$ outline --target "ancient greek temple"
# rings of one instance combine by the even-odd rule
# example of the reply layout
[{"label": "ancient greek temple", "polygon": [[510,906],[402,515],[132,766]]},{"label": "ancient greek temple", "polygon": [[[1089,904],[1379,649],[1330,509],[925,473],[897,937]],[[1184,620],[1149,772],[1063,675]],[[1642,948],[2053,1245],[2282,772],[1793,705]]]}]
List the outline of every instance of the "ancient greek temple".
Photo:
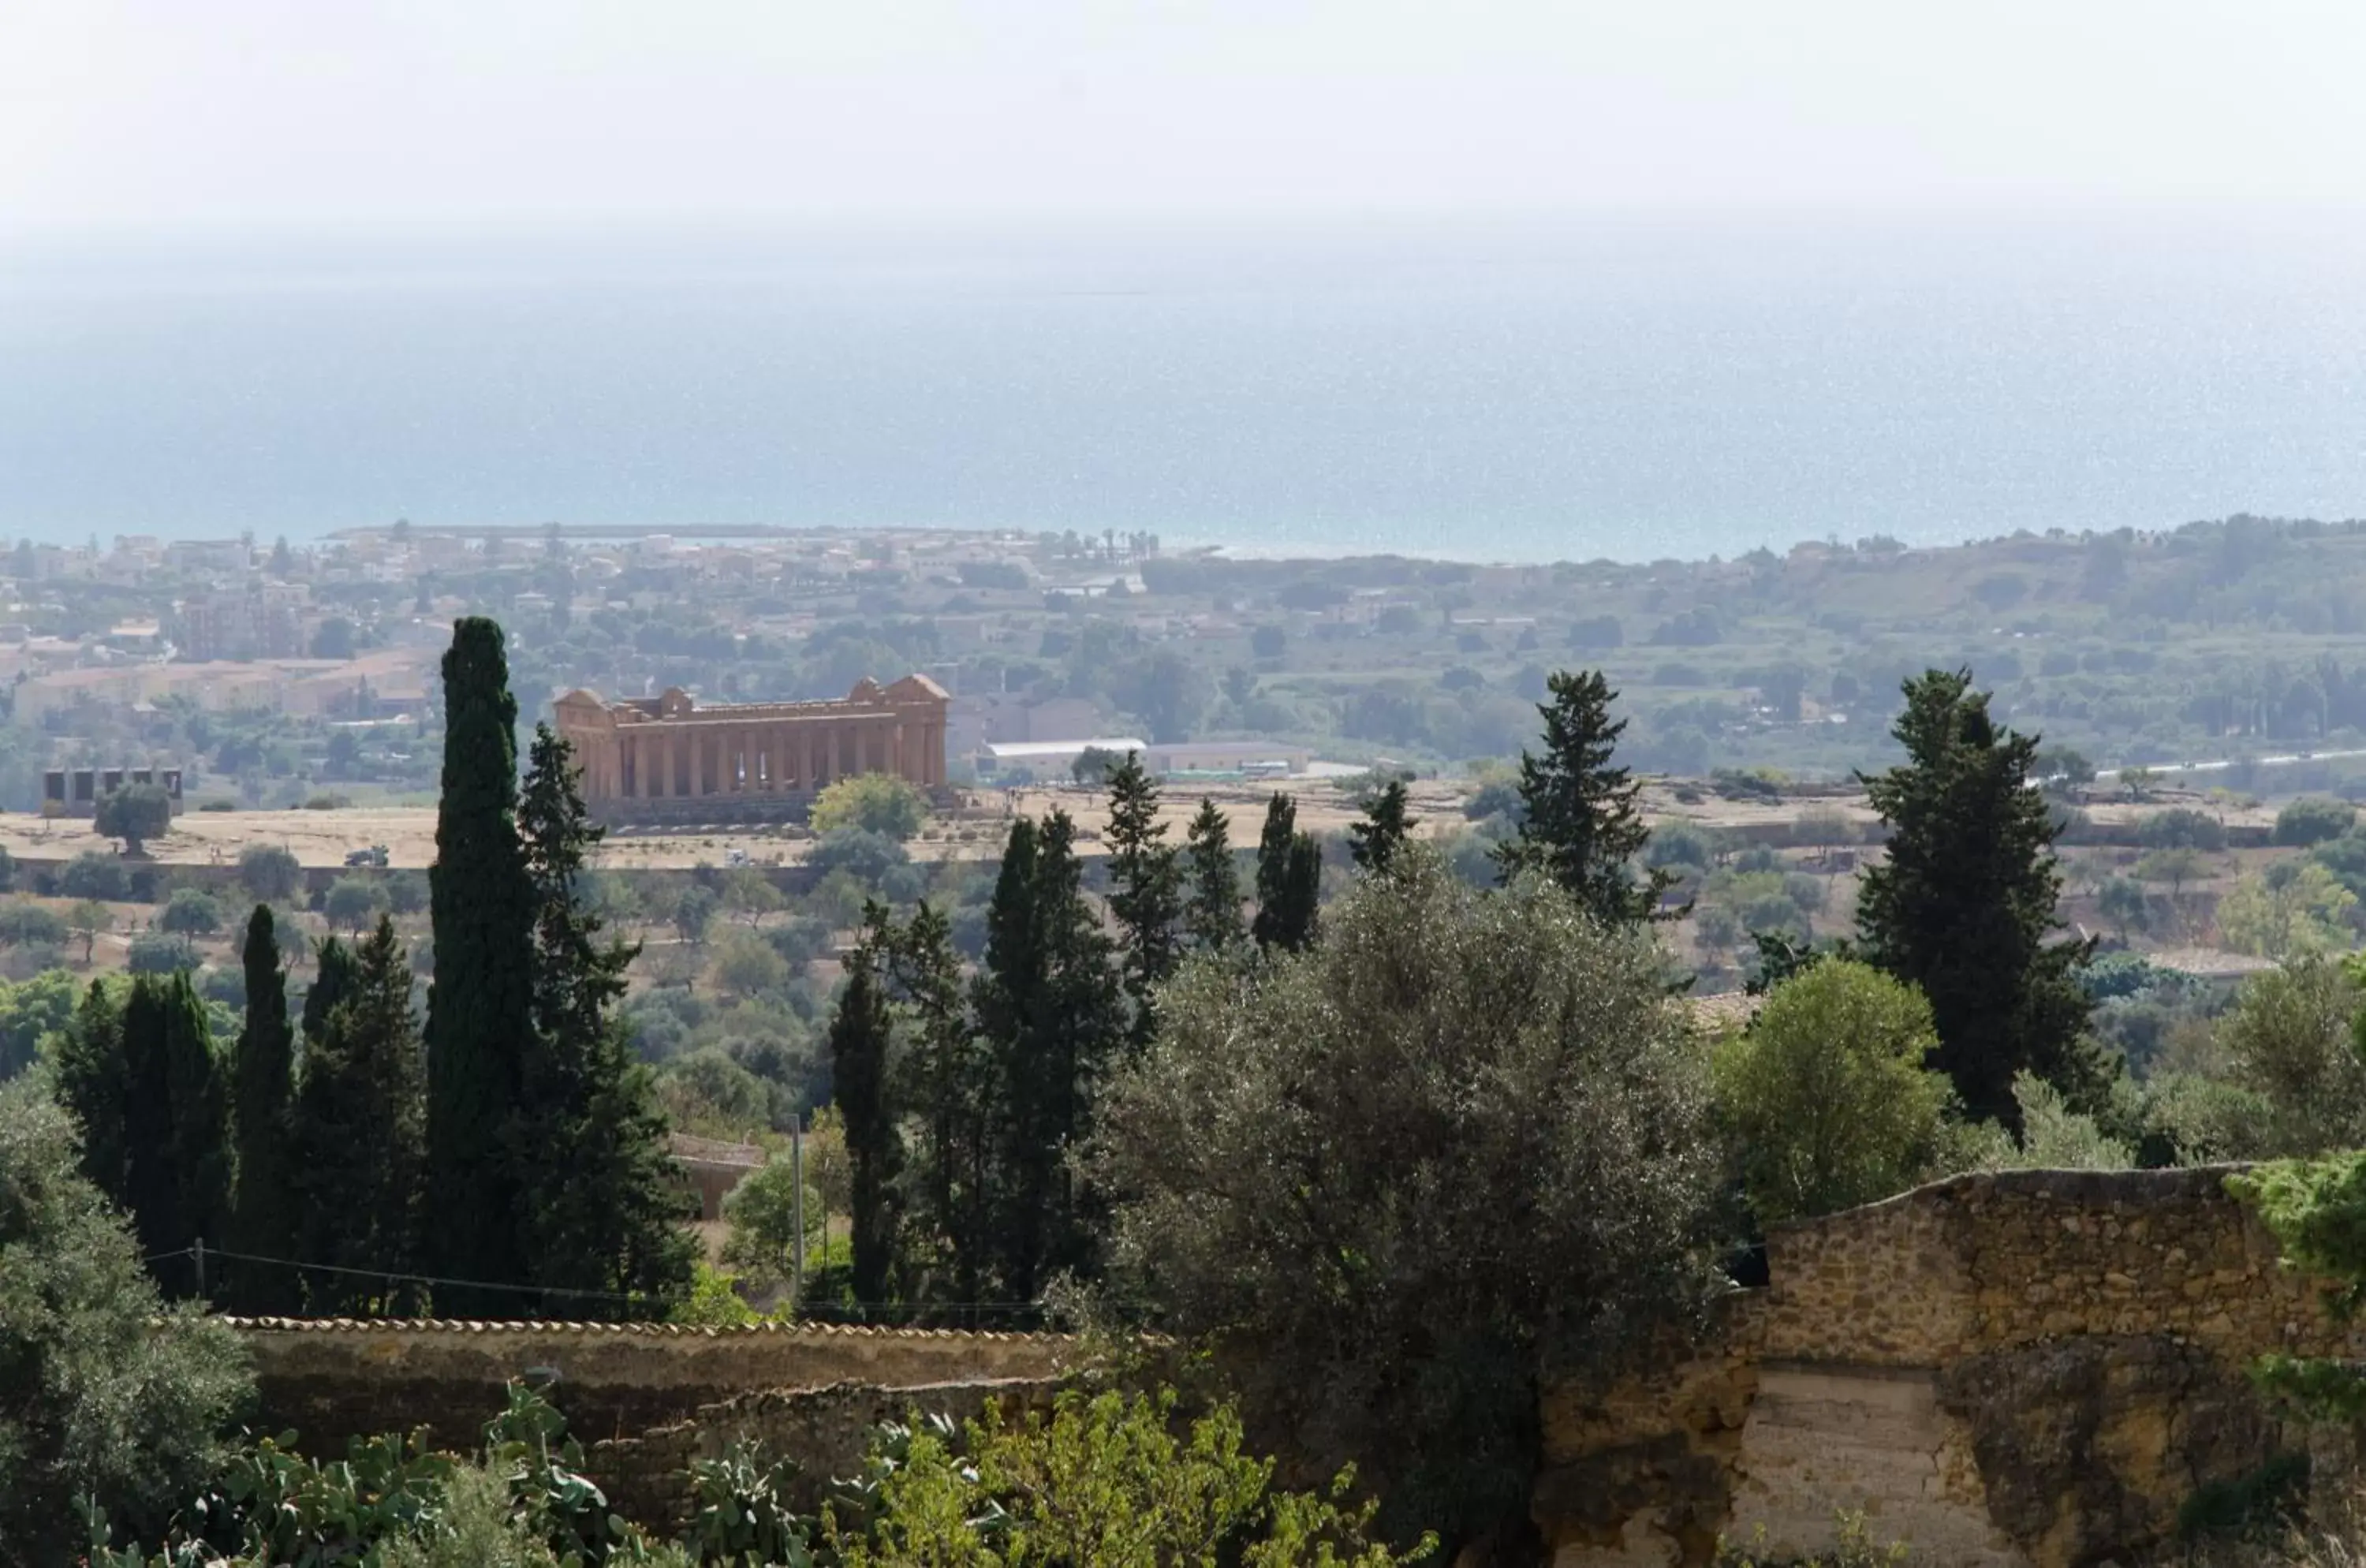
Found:
[{"label": "ancient greek temple", "polygon": [[928,677],[915,673],[884,687],[866,677],[842,700],[767,704],[701,704],[676,687],[655,698],[609,702],[579,688],[555,703],[556,726],[573,749],[587,805],[595,818],[609,823],[793,819],[803,815],[816,792],[836,780],[867,773],[891,773],[931,793],[945,787],[948,693]]}]

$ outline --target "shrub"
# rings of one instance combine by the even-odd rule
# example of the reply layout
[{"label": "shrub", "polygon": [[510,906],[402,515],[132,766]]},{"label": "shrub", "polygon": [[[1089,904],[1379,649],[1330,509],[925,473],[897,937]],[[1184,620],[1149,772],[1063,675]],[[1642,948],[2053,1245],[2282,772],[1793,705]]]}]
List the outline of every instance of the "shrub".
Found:
[{"label": "shrub", "polygon": [[2222,852],[2226,843],[2224,826],[2218,819],[2196,809],[2179,807],[2154,813],[2145,818],[2137,827],[2138,842],[2147,849],[2190,849],[2209,852]]},{"label": "shrub", "polygon": [[301,866],[291,852],[280,845],[257,845],[242,852],[237,873],[242,885],[256,900],[276,903],[293,898],[301,882]]},{"label": "shrub", "polygon": [[127,965],[130,973],[137,975],[168,975],[190,964],[188,950],[183,942],[165,933],[151,931],[135,934],[129,943]]},{"label": "shrub", "polygon": [[98,851],[85,851],[74,857],[60,874],[59,887],[62,894],[70,897],[123,901],[131,896],[131,881],[128,871],[118,857]]},{"label": "shrub", "polygon": [[1402,1558],[1372,1540],[1373,1506],[1344,1507],[1354,1472],[1342,1472],[1326,1495],[1271,1492],[1272,1461],[1245,1452],[1240,1417],[1222,1404],[1176,1434],[1172,1390],[1155,1395],[1062,1393],[1048,1421],[1036,1412],[1013,1424],[993,1404],[960,1435],[943,1419],[887,1428],[869,1459],[851,1527],[826,1517],[824,1535],[847,1568],[881,1568],[917,1562],[992,1563],[1198,1563],[1236,1560],[1251,1568],[1394,1568],[1432,1554],[1435,1538],[1424,1536]]},{"label": "shrub", "polygon": [[321,908],[332,924],[358,933],[373,923],[389,903],[387,890],[377,878],[365,876],[339,877],[327,891]]},{"label": "shrub", "polygon": [[2349,831],[2356,818],[2356,807],[2346,801],[2318,797],[2297,800],[2285,807],[2279,814],[2274,827],[2274,841],[2281,845],[2308,847],[2337,838]]},{"label": "shrub", "polygon": [[821,877],[843,870],[866,887],[876,888],[890,870],[909,864],[909,857],[900,842],[884,834],[859,829],[840,829],[823,835],[808,857],[808,863]]},{"label": "shrub", "polygon": [[19,900],[0,905],[0,945],[62,946],[69,937],[69,927],[64,918],[47,907]]},{"label": "shrub", "polygon": [[165,931],[186,937],[210,935],[221,930],[222,918],[220,905],[212,897],[197,888],[184,887],[175,891],[158,919],[159,927]]},{"label": "shrub", "polygon": [[1919,990],[1856,961],[1826,957],[1774,987],[1751,1027],[1720,1043],[1713,1060],[1719,1119],[1736,1145],[1750,1201],[1761,1222],[1774,1223],[1824,1213],[1888,1196],[1926,1177],[1939,1150],[1951,1092],[1947,1077],[1922,1066],[1937,1040],[1929,1005]]},{"label": "shrub", "polygon": [[881,834],[900,841],[917,835],[930,812],[927,799],[917,786],[894,774],[868,773],[837,781],[822,790],[814,801],[809,818],[816,832],[827,833],[846,828]]}]

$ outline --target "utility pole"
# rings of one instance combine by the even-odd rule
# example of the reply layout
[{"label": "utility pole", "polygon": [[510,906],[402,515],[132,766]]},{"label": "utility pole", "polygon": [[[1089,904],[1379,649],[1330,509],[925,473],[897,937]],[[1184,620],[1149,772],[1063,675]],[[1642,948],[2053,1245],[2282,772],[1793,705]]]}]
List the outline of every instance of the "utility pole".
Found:
[{"label": "utility pole", "polygon": [[792,1122],[793,1228],[795,1233],[793,1247],[793,1301],[794,1311],[802,1314],[806,1254],[806,1231],[804,1216],[802,1159],[802,1112]]},{"label": "utility pole", "polygon": [[201,1301],[207,1296],[206,1277],[206,1253],[204,1241],[201,1235],[195,1238],[192,1249],[195,1269],[196,1294]]}]

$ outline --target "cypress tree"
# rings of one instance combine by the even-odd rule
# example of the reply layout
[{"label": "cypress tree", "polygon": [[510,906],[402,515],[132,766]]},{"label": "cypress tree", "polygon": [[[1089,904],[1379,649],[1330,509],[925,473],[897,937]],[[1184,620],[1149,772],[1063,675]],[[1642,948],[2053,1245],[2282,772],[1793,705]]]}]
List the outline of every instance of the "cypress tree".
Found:
[{"label": "cypress tree", "polygon": [[[270,908],[258,903],[251,916],[242,950],[246,1001],[244,1025],[236,1044],[232,1076],[232,1119],[236,1153],[235,1198],[230,1236],[231,1248],[256,1257],[286,1259],[297,1257],[295,1170],[290,1145],[295,1055],[277,936]],[[250,1264],[232,1268],[233,1297],[240,1310],[254,1314],[276,1315],[296,1312],[301,1305],[298,1277],[285,1269]]]},{"label": "cypress tree", "polygon": [[327,1021],[336,1005],[351,993],[358,978],[353,950],[333,934],[322,940],[315,949],[315,977],[306,996],[300,1018],[302,1034],[308,1046],[316,1044],[324,1037]]},{"label": "cypress tree", "polygon": [[521,1096],[508,1138],[528,1278],[537,1284],[575,1293],[554,1297],[552,1306],[569,1316],[601,1315],[633,1304],[602,1301],[603,1296],[640,1298],[658,1310],[688,1290],[693,1243],[681,1224],[683,1205],[670,1171],[666,1130],[648,1069],[634,1060],[615,1008],[626,987],[625,973],[638,948],[602,938],[605,923],[584,903],[580,883],[586,857],[603,834],[589,819],[567,743],[545,724],[537,728],[518,811],[518,826],[535,905],[532,973],[534,1026],[520,1065]]},{"label": "cypress tree", "polygon": [[1256,874],[1258,907],[1252,922],[1252,934],[1260,948],[1296,951],[1312,942],[1319,908],[1321,849],[1312,836],[1295,831],[1293,799],[1280,792],[1271,797],[1260,840]]},{"label": "cypress tree", "polygon": [[852,1288],[858,1303],[884,1303],[896,1254],[897,1192],[902,1150],[888,1079],[891,1023],[879,974],[883,948],[893,940],[884,908],[874,904],[870,908],[869,931],[848,960],[846,983],[839,995],[828,1034],[835,1101],[842,1116],[849,1165]]},{"label": "cypress tree", "polygon": [[[374,932],[353,949],[350,987],[329,1012],[306,1052],[292,1121],[304,1204],[298,1226],[300,1259],[363,1274],[312,1273],[307,1280],[309,1305],[314,1314],[399,1312],[416,1305],[417,1291],[393,1278],[417,1268],[424,1115],[422,1053],[411,1006],[412,975],[389,918],[382,915]],[[451,1216],[436,1213],[438,1227]]]},{"label": "cypress tree", "polygon": [[949,1268],[954,1300],[977,1302],[988,1269],[991,1216],[989,1206],[997,1116],[1002,1104],[994,1060],[971,1025],[963,997],[960,960],[952,943],[950,924],[943,914],[924,901],[907,922],[888,930],[884,946],[884,976],[897,1010],[907,1021],[907,1038],[894,1057],[893,1100],[918,1130],[906,1180],[907,1235],[928,1248],[926,1259]]},{"label": "cypress tree", "polygon": [[1967,1112],[2019,1124],[2011,1081],[2017,1071],[2030,1069],[2078,1096],[2093,1090],[2096,1069],[2080,1046],[2092,1005],[2075,976],[2093,944],[2054,941],[2060,875],[2051,847],[2057,831],[2040,792],[2027,786],[2038,739],[1999,728],[1989,716],[1987,694],[1971,691],[1969,671],[1931,671],[1904,683],[1906,705],[1892,731],[1907,751],[1907,762],[1862,782],[1890,831],[1886,857],[1862,879],[1857,917],[1862,954],[1899,979],[1920,986],[1930,1001],[1940,1043],[1932,1065],[1948,1073]]},{"label": "cypress tree", "polygon": [[89,984],[57,1046],[55,1071],[58,1098],[79,1124],[82,1171],[118,1209],[128,1209],[130,1199],[130,1132],[127,1101],[130,1077],[123,1032],[123,997],[121,985],[96,979]]},{"label": "cypress tree", "polygon": [[1190,892],[1183,919],[1192,942],[1206,951],[1222,951],[1239,942],[1241,935],[1239,875],[1228,838],[1228,818],[1207,796],[1189,827],[1185,851]]},{"label": "cypress tree", "polygon": [[1544,874],[1574,895],[1588,910],[1607,925],[1629,924],[1657,918],[1660,895],[1678,878],[1665,868],[1650,871],[1639,884],[1629,868],[1650,836],[1636,805],[1640,786],[1611,761],[1626,721],[1610,719],[1610,706],[1617,696],[1599,671],[1558,671],[1548,678],[1549,700],[1538,707],[1545,724],[1541,755],[1523,751],[1519,791],[1525,815],[1516,837],[1498,846],[1495,854],[1500,874],[1506,883],[1524,871]]},{"label": "cypress tree", "polygon": [[1121,933],[1121,965],[1126,989],[1133,1003],[1133,1039],[1145,1043],[1155,1028],[1151,1001],[1155,988],[1172,975],[1181,956],[1182,887],[1177,852],[1164,841],[1167,827],[1158,820],[1159,793],[1136,752],[1131,752],[1109,776],[1110,816],[1107,837],[1110,847],[1110,912]]},{"label": "cypress tree", "polygon": [[1392,856],[1407,839],[1411,824],[1405,787],[1402,780],[1392,780],[1365,806],[1364,818],[1349,828],[1353,863],[1369,874],[1385,872]]},{"label": "cypress tree", "polygon": [[[229,1214],[231,1168],[228,1086],[204,1008],[185,970],[170,975],[136,976],[123,1007],[121,1033],[125,1077],[126,1203],[146,1255],[187,1251],[201,1237],[220,1246]],[[195,1268],[188,1258],[173,1258],[157,1263],[158,1280],[168,1294],[186,1296],[195,1293]]]},{"label": "cypress tree", "polygon": [[[534,1028],[534,936],[537,913],[516,824],[515,702],[509,690],[502,633],[488,617],[459,620],[442,665],[446,728],[434,863],[429,874],[435,968],[427,1003],[426,1200],[437,1221],[429,1235],[430,1272],[470,1281],[524,1282],[525,1254],[520,1223],[523,1205],[508,1140],[521,1094],[523,1062]],[[506,1293],[450,1287],[438,1307],[459,1315],[481,1315],[517,1305]]]},{"label": "cypress tree", "polygon": [[995,1193],[997,1284],[1016,1301],[1032,1302],[1051,1273],[1089,1267],[1093,1242],[1091,1217],[1076,1187],[1067,1155],[1089,1131],[1092,1091],[1123,1031],[1121,985],[1110,965],[1111,946],[1083,892],[1071,818],[1056,807],[1039,829],[1022,836],[1017,826],[988,920],[987,966],[975,989],[975,1010],[1005,1094],[999,1190]]}]

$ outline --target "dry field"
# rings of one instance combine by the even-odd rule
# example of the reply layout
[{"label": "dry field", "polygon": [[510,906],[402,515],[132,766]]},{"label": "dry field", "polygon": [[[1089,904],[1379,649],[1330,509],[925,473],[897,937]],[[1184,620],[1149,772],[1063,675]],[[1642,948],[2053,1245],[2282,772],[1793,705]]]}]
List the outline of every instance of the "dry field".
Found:
[{"label": "dry field", "polygon": [[[242,852],[256,845],[282,845],[307,867],[340,867],[350,851],[383,844],[394,867],[423,868],[434,861],[434,810],[424,807],[354,807],[332,810],[191,811],[175,819],[171,833],[147,846],[152,862],[169,866],[234,863]],[[1106,792],[1036,788],[1007,797],[1001,791],[977,791],[974,808],[940,814],[910,849],[915,860],[989,859],[997,854],[1006,823],[1013,813],[1039,815],[1058,805],[1076,818],[1086,852],[1094,853],[1109,819]],[[749,826],[717,826],[708,829],[625,830],[612,835],[600,856],[601,864],[621,869],[686,869],[703,863],[719,865],[733,848],[760,862],[794,863],[807,852],[809,838]],[[17,856],[64,860],[87,850],[113,851],[114,841],[96,835],[86,821],[49,821],[28,814],[0,815],[0,843]],[[1358,816],[1351,798],[1325,780],[1298,780],[1287,785],[1298,801],[1298,826],[1307,830],[1342,830]],[[1270,790],[1228,785],[1206,790],[1228,815],[1235,846],[1255,845]],[[1426,783],[1414,787],[1414,812],[1425,822],[1461,821],[1459,790]],[[1171,825],[1169,840],[1179,842],[1200,794],[1170,793],[1163,816]]]}]

